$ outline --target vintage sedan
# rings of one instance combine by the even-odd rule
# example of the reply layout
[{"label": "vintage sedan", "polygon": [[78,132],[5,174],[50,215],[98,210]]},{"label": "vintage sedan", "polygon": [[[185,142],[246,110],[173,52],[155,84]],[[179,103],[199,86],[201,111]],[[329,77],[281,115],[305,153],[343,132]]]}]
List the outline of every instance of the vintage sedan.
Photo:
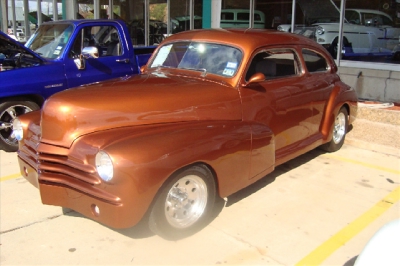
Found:
[{"label": "vintage sedan", "polygon": [[15,135],[19,140],[18,158],[22,175],[40,190],[42,203],[70,208],[94,220],[114,228],[125,228],[133,226],[143,219],[154,232],[167,239],[184,237],[202,228],[210,217],[216,197],[226,197],[251,184],[273,171],[275,167],[317,147],[330,151],[341,149],[349,125],[354,121],[357,111],[357,99],[354,89],[342,82],[337,74],[337,68],[332,58],[323,47],[302,36],[275,31],[251,29],[214,29],[189,31],[173,35],[160,44],[139,76],[131,76],[68,90],[55,94],[46,101],[41,111],[30,112],[16,119],[13,126]]}]

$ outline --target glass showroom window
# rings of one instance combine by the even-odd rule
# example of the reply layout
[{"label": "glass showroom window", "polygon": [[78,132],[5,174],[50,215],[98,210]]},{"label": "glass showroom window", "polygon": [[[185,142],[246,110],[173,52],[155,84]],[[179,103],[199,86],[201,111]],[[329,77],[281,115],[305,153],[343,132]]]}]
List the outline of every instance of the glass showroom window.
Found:
[{"label": "glass showroom window", "polygon": [[[369,1],[356,0],[352,1],[346,1],[345,12],[343,27],[343,36],[340,54],[342,60],[370,62],[381,62],[393,64],[400,64],[400,0],[392,1],[385,1],[375,0]],[[314,40],[326,48],[335,59],[337,57],[339,44],[340,12],[341,0],[317,0],[313,1],[301,0],[296,0],[296,7],[294,33],[301,34]],[[278,30],[292,32],[291,26],[292,14],[287,5],[281,4],[286,13],[278,12],[271,14],[266,14],[266,17],[272,17],[280,22],[277,28]]]}]

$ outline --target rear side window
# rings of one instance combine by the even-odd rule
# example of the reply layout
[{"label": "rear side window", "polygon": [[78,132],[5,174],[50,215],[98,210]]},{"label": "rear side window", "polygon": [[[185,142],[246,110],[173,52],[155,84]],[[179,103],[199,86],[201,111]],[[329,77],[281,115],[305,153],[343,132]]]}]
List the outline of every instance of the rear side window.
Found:
[{"label": "rear side window", "polygon": [[273,49],[260,52],[254,56],[247,72],[246,77],[246,81],[249,80],[252,75],[256,73],[262,73],[268,79],[272,79],[293,76],[298,75],[299,71],[299,63],[296,54],[293,50],[289,49]]},{"label": "rear side window", "polygon": [[249,13],[245,12],[247,13],[237,13],[237,20],[244,20],[249,21]]},{"label": "rear side window", "polygon": [[319,72],[324,72],[328,71],[329,67],[327,66],[329,66],[325,58],[320,54],[314,51],[307,49],[302,49],[302,52],[303,56],[308,72],[312,73]]},{"label": "rear side window", "polygon": [[234,13],[230,12],[222,12],[221,15],[221,20],[234,20]]},{"label": "rear side window", "polygon": [[[250,14],[247,12],[243,12],[245,13],[237,13],[237,20],[242,20],[249,21],[250,19]],[[259,22],[263,21],[262,20],[260,14],[256,13],[254,13],[254,21]]]}]

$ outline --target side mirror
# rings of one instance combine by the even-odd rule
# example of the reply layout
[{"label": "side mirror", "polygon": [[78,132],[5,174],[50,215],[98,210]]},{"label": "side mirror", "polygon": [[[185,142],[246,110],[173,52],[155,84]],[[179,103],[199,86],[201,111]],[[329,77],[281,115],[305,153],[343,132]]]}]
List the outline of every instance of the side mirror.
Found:
[{"label": "side mirror", "polygon": [[264,74],[260,73],[256,73],[252,75],[248,81],[244,85],[244,87],[248,87],[249,85],[259,83],[265,81],[266,78]]},{"label": "side mirror", "polygon": [[84,60],[83,55],[79,55],[79,57],[75,59],[74,58],[74,63],[75,63],[78,70],[82,70],[85,69],[85,58]]},{"label": "side mirror", "polygon": [[91,46],[83,48],[82,53],[83,54],[80,54],[78,58],[74,59],[74,62],[79,70],[81,70],[85,69],[85,59],[87,59],[91,58],[96,59],[99,57],[99,53],[98,48],[93,46]]},{"label": "side mirror", "polygon": [[82,55],[83,55],[85,59],[92,58],[97,59],[99,57],[99,53],[98,48],[93,46],[88,46],[90,47],[84,47],[82,51]]}]

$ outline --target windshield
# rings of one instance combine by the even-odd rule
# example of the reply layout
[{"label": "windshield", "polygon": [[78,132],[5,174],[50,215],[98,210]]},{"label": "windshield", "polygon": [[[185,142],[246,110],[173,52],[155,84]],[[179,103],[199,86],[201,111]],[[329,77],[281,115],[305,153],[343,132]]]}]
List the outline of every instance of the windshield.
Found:
[{"label": "windshield", "polygon": [[236,73],[242,58],[242,52],[238,49],[230,46],[212,43],[192,42],[176,42],[178,43],[167,44],[161,47],[151,63],[149,68],[161,67],[165,67],[181,69],[189,69],[203,72],[204,75],[211,73],[226,77],[233,77]]},{"label": "windshield", "polygon": [[53,24],[51,25],[42,25],[29,41],[27,47],[40,55],[45,58],[51,59],[55,59],[59,57],[62,53],[66,46],[71,35],[73,31],[73,24]]}]

